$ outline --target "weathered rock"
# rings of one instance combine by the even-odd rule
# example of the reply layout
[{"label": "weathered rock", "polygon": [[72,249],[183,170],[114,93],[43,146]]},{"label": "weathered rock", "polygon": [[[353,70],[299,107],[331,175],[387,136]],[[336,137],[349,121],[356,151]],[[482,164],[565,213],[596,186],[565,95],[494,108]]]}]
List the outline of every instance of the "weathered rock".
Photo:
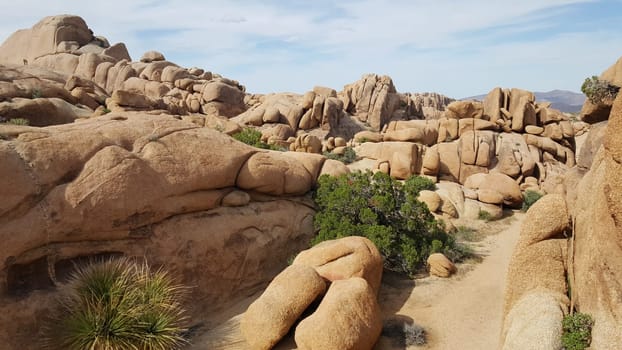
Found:
[{"label": "weathered rock", "polygon": [[619,301],[622,291],[620,283],[622,271],[615,266],[622,266],[622,208],[620,204],[622,200],[622,179],[619,175],[622,171],[622,142],[620,138],[622,131],[622,94],[618,94],[611,111],[602,146],[594,159],[589,172],[584,176],[579,185],[574,213],[575,230],[573,278],[572,291],[577,306],[580,311],[591,315],[595,321],[593,330],[591,347],[595,349],[612,349],[622,342],[622,336],[619,331],[622,317],[622,305]]},{"label": "weathered rock", "polygon": [[502,118],[501,115],[500,109],[504,107],[504,95],[502,89],[498,87],[496,87],[487,94],[483,101],[483,118],[487,119],[494,123],[498,120]]},{"label": "weathered rock", "polygon": [[302,350],[320,349],[329,350],[371,350],[380,335],[382,328],[381,314],[374,291],[364,279],[355,277],[345,280],[339,280],[332,283],[326,295],[315,312],[301,322],[296,328],[295,337],[296,345]]},{"label": "weathered rock", "polygon": [[340,94],[341,98],[344,102],[344,109],[350,113],[356,115],[360,120],[369,124],[373,130],[378,131],[388,122],[397,107],[399,100],[395,87],[390,77],[386,76],[380,76],[373,74],[363,76],[361,80],[349,85],[346,85]]},{"label": "weathered rock", "polygon": [[349,168],[343,163],[339,161],[330,159],[326,159],[323,165],[321,170],[320,175],[326,174],[332,176],[339,176],[350,172]]},{"label": "weathered rock", "polygon": [[0,47],[0,63],[8,63],[22,65],[25,63],[33,63],[36,58],[48,55],[55,53],[59,44],[64,41],[75,41],[79,46],[83,46],[92,41],[93,35],[82,18],[70,15],[47,16],[29,29],[22,29],[12,34]]},{"label": "weathered rock", "polygon": [[44,126],[71,123],[79,118],[87,118],[91,116],[92,111],[86,108],[77,107],[59,98],[38,98],[34,99],[14,98],[9,102],[0,102],[0,115],[8,120],[16,118],[23,118],[28,120],[30,125],[35,126]]},{"label": "weathered rock", "polygon": [[241,188],[247,190],[253,190],[273,195],[282,195],[287,194],[298,195],[303,194],[309,191],[315,182],[315,178],[308,172],[302,164],[289,157],[283,157],[274,152],[261,152],[252,155],[241,168],[237,178],[236,185]]},{"label": "weathered rock", "polygon": [[561,349],[562,320],[566,312],[566,307],[561,303],[556,295],[545,291],[535,291],[526,294],[520,299],[505,318],[504,334],[502,336],[501,350],[530,349],[538,350]]},{"label": "weathered rock", "polygon": [[483,103],[476,101],[454,101],[447,106],[444,116],[451,119],[468,119],[470,118],[481,119],[483,114]]},{"label": "weathered rock", "polygon": [[158,61],[165,61],[165,58],[163,54],[157,51],[146,51],[141,57],[140,61],[143,62],[148,63]]},{"label": "weathered rock", "polygon": [[311,153],[321,153],[322,148],[322,144],[318,137],[311,135],[307,134],[303,134],[296,137],[295,142],[290,145],[290,149],[291,151]]},{"label": "weathered rock", "polygon": [[405,179],[419,172],[421,165],[419,153],[419,149],[415,143],[405,142],[384,142],[380,143],[363,143],[356,148],[356,152],[359,157],[371,158],[380,161],[389,161],[391,170],[391,176],[401,179]]},{"label": "weathered rock", "polygon": [[485,179],[480,185],[479,190],[492,190],[500,193],[503,197],[503,204],[513,208],[518,208],[522,205],[523,199],[518,183],[507,175],[496,172],[492,172],[487,175]]},{"label": "weathered rock", "polygon": [[355,141],[360,143],[369,142],[382,142],[383,140],[383,135],[379,133],[370,131],[360,131],[354,135],[354,139]]},{"label": "weathered rock", "polygon": [[450,276],[457,271],[456,266],[444,255],[440,253],[435,253],[428,256],[427,262],[429,269],[430,275],[446,278]]},{"label": "weathered rock", "polygon": [[222,206],[234,207],[247,205],[250,201],[250,196],[247,192],[235,190],[224,196],[222,200]]},{"label": "weathered rock", "polygon": [[493,189],[479,189],[477,192],[477,199],[481,202],[491,204],[503,204],[504,200],[504,198],[502,194],[497,191]]},{"label": "weathered rock", "polygon": [[326,291],[326,282],[316,273],[314,269],[303,265],[291,265],[277,275],[259,298],[252,303],[242,317],[240,324],[241,331],[248,344],[253,349],[271,349],[285,335],[311,303]]},{"label": "weathered rock", "polygon": [[441,198],[436,192],[427,190],[422,190],[419,194],[419,195],[417,199],[425,204],[432,213],[436,212],[441,206]]},{"label": "weathered rock", "polygon": [[315,268],[319,275],[332,282],[357,277],[364,278],[369,284],[376,295],[379,289],[382,276],[383,266],[382,258],[377,248],[371,241],[366,238],[357,236],[351,236],[329,241],[325,241],[317,245],[312,248],[301,252],[293,261],[293,265],[305,265]]}]

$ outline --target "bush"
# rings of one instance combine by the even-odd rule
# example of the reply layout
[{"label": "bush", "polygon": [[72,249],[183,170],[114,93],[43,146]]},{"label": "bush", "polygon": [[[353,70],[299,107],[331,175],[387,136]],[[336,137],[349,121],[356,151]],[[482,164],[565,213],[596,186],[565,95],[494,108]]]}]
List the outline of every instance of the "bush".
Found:
[{"label": "bush", "polygon": [[543,196],[541,193],[535,191],[527,190],[524,194],[524,200],[522,206],[521,211],[525,212],[536,202]]},{"label": "bush", "polygon": [[316,244],[322,241],[356,235],[367,237],[376,245],[385,259],[385,267],[391,270],[412,274],[424,265],[429,254],[437,252],[446,252],[458,259],[462,258],[462,252],[457,248],[454,238],[445,232],[442,225],[433,218],[426,205],[416,199],[420,190],[434,185],[429,179],[413,177],[402,183],[381,172],[375,174],[356,172],[335,177],[324,175],[319,178],[314,197],[318,210],[314,222],[315,226],[319,231],[311,244]]},{"label": "bush", "polygon": [[252,128],[244,128],[243,130],[237,133],[232,135],[233,138],[248,145],[258,148],[264,149],[268,149],[282,151],[282,148],[276,145],[269,145],[266,143],[261,141],[261,137],[262,135],[260,131]]},{"label": "bush", "polygon": [[493,220],[493,216],[487,211],[483,210],[480,209],[479,213],[478,211],[478,219],[481,220],[487,221],[491,221]]},{"label": "bush", "polygon": [[329,159],[337,160],[342,162],[346,164],[349,164],[355,161],[357,157],[356,153],[352,147],[347,147],[344,149],[344,153],[340,155],[328,152],[325,152],[323,155]]},{"label": "bush", "polygon": [[562,322],[563,331],[562,338],[562,342],[563,350],[582,350],[588,348],[591,342],[591,332],[594,322],[590,315],[581,313],[573,313],[575,314],[565,316]]},{"label": "bush", "polygon": [[71,279],[63,288],[59,305],[47,329],[44,345],[45,349],[65,349],[69,350],[98,349],[116,349],[120,350],[139,349],[149,350],[178,349],[187,342],[183,337],[185,317],[180,301],[185,289],[174,284],[172,278],[162,270],[153,271],[145,264],[139,264],[128,259],[116,259],[88,265],[84,267],[78,267]]},{"label": "bush", "polygon": [[29,125],[29,120],[24,118],[12,118],[14,119],[10,119],[4,123],[14,125],[20,125],[25,126]]},{"label": "bush", "polygon": [[616,86],[612,85],[608,82],[600,79],[596,76],[592,76],[591,78],[586,78],[584,82],[581,87],[581,90],[592,103],[597,104],[601,103],[604,100],[610,100],[615,99],[620,88]]},{"label": "bush", "polygon": [[389,319],[383,327],[382,331],[382,335],[392,339],[392,342],[395,347],[404,348],[412,346],[420,346],[426,344],[426,333],[424,328],[414,323],[404,321],[397,319]]}]

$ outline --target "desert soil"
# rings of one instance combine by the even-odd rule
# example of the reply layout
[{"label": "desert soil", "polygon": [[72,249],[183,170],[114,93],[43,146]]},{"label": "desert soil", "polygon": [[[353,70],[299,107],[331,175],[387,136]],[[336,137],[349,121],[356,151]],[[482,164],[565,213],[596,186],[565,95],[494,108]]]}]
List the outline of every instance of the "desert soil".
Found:
[{"label": "desert soil", "polygon": [[[426,330],[427,344],[420,346],[405,346],[394,338],[382,335],[374,350],[394,350],[401,349],[476,350],[498,349],[502,320],[503,295],[508,264],[519,236],[520,227],[524,214],[515,212],[512,216],[492,223],[478,221],[463,222],[455,224],[474,228],[477,232],[469,244],[482,259],[458,265],[458,273],[450,278],[425,277],[412,280],[400,275],[385,273],[379,299],[385,321],[396,318],[402,322],[418,324]],[[191,349],[213,349],[244,350],[248,349],[239,331],[239,319],[246,308],[259,294],[237,304],[215,317],[196,333],[203,333],[193,338]],[[275,348],[279,350],[297,349],[291,334]]]}]

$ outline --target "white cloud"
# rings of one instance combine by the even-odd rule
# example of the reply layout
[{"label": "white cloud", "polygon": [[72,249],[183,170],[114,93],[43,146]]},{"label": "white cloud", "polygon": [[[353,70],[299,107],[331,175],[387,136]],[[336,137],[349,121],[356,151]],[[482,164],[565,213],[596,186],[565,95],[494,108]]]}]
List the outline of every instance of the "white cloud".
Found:
[{"label": "white cloud", "polygon": [[359,78],[361,74],[372,71],[392,75],[400,91],[438,90],[458,97],[472,93],[478,93],[500,84],[542,89],[550,87],[574,88],[567,80],[600,72],[604,61],[612,63],[621,52],[611,52],[622,35],[614,32],[600,33],[600,40],[593,40],[591,34],[561,34],[526,41],[498,43],[499,38],[516,37],[522,33],[549,28],[551,21],[563,14],[563,5],[592,2],[588,0],[534,0],[512,1],[478,0],[462,1],[440,0],[346,0],[339,2],[318,0],[311,4],[305,1],[249,1],[154,0],[126,1],[112,0],[107,2],[23,0],[2,6],[5,19],[0,25],[0,41],[18,28],[30,27],[44,15],[67,13],[82,15],[96,34],[104,35],[112,42],[124,41],[136,60],[145,50],[156,49],[184,66],[196,65],[227,75],[247,85],[249,91],[263,92],[289,90],[301,92],[317,84],[329,85],[338,89],[344,84]]}]

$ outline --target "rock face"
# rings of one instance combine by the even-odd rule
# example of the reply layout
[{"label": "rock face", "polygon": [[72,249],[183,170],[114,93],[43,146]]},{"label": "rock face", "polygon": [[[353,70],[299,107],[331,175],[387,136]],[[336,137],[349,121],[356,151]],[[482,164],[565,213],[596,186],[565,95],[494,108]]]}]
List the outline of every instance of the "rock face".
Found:
[{"label": "rock face", "polygon": [[269,350],[286,334],[294,323],[314,300],[326,291],[326,284],[313,268],[302,265],[291,265],[278,275],[274,279],[259,298],[252,303],[244,314],[240,324],[242,334],[252,349],[262,349]]},{"label": "rock face", "polygon": [[295,340],[299,349],[304,350],[324,349],[329,350],[367,350],[372,349],[382,330],[381,315],[374,291],[364,279],[355,277],[345,280],[340,280],[333,282],[318,308],[313,314],[305,319],[296,327]]},{"label": "rock face", "polygon": [[391,78],[387,76],[379,76],[374,74],[365,75],[358,81],[350,85],[346,85],[340,94],[340,98],[343,102],[344,107],[347,112],[357,116],[358,119],[369,124],[372,129],[378,131],[387,123],[398,106],[399,100],[396,90]]},{"label": "rock face", "polygon": [[[568,311],[568,302],[566,280],[567,242],[563,234],[570,229],[569,216],[563,195],[551,194],[543,197],[529,209],[521,230],[520,237],[509,265],[505,296],[504,312],[505,316],[501,343],[504,349],[517,349],[519,344],[532,345],[537,349],[545,349],[544,345],[555,345],[561,343],[561,319]],[[541,312],[534,313],[534,309]],[[538,338],[538,342],[532,341]]]},{"label": "rock face", "polygon": [[622,343],[622,335],[619,331],[622,326],[622,304],[620,300],[622,296],[622,288],[620,284],[622,271],[617,267],[622,266],[622,215],[622,180],[619,175],[622,170],[622,141],[619,136],[622,131],[622,96],[619,94],[613,105],[602,145],[596,155],[590,169],[579,184],[574,213],[575,222],[574,263],[574,281],[572,290],[578,310],[591,315],[596,320],[592,333],[592,349],[614,349]]},{"label": "rock face", "polygon": [[456,268],[454,264],[446,257],[440,253],[436,253],[430,255],[427,260],[427,263],[429,267],[430,275],[432,275],[445,278],[450,276],[456,272]]},{"label": "rock face", "polygon": [[382,257],[374,244],[367,238],[356,236],[342,238],[337,240],[325,241],[312,248],[299,253],[293,262],[293,265],[300,265],[309,266],[315,268],[320,275],[327,280],[332,282],[353,277],[360,277],[365,279],[369,284],[376,294],[379,291],[383,267]]},{"label": "rock face", "polygon": [[[4,242],[0,248],[0,303],[4,312],[0,316],[0,338],[6,349],[30,348],[38,325],[33,322],[48,311],[57,285],[63,282],[74,261],[95,256],[123,255],[145,257],[152,264],[165,265],[179,276],[182,283],[193,285],[191,299],[201,301],[190,309],[192,319],[198,322],[205,316],[207,309],[252,293],[268,281],[284,267],[288,257],[306,247],[313,234],[312,218],[314,211],[302,198],[294,200],[271,197],[270,193],[281,193],[291,197],[308,192],[316,182],[308,174],[320,174],[323,158],[299,153],[295,159],[279,152],[267,152],[242,144],[219,132],[178,120],[169,115],[158,116],[126,112],[122,114],[113,113],[84,122],[47,128],[0,126],[0,167],[2,202],[0,206],[0,236]],[[221,206],[221,201],[233,191],[250,192],[265,196],[260,203],[254,200],[243,206]],[[264,168],[278,175],[255,182],[244,180],[240,173],[254,174]],[[260,168],[252,164],[261,156]]]}]

